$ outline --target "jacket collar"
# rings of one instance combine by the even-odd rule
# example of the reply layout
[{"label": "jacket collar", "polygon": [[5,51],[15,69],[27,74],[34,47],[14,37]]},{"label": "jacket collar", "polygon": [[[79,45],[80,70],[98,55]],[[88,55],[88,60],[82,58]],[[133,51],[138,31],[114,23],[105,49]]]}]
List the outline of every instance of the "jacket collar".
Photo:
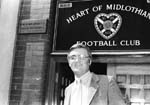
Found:
[{"label": "jacket collar", "polygon": [[99,86],[98,83],[100,81],[100,77],[99,76],[92,73],[92,76],[90,85],[89,90],[88,101],[88,105],[90,105],[91,102]]}]

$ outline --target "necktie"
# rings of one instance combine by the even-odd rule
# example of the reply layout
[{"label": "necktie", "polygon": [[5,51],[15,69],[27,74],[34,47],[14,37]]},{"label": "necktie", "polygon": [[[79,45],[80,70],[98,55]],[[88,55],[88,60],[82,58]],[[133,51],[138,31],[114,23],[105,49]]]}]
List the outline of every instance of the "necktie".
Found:
[{"label": "necktie", "polygon": [[76,80],[75,83],[75,87],[71,97],[71,105],[82,105],[82,89],[81,80]]}]

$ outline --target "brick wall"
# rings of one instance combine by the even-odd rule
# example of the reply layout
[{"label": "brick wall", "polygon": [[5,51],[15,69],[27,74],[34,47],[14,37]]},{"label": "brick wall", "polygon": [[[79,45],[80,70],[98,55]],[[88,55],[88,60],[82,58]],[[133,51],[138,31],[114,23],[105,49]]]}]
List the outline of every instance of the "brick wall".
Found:
[{"label": "brick wall", "polygon": [[14,53],[14,62],[13,64],[10,90],[9,105],[44,105],[46,90],[45,92],[46,86],[47,71],[48,69],[50,56],[49,56],[52,44],[52,41],[54,25],[55,9],[54,11],[55,5],[57,0],[21,0],[20,5],[20,9],[18,19],[18,25],[16,39],[16,47]]},{"label": "brick wall", "polygon": [[18,35],[16,47],[14,65],[13,70],[11,87],[10,96],[10,105],[42,105],[42,104],[44,100],[44,86],[43,88],[44,85],[46,74],[45,75],[47,68],[48,70],[49,51],[49,38],[47,34],[38,34],[36,35]]}]

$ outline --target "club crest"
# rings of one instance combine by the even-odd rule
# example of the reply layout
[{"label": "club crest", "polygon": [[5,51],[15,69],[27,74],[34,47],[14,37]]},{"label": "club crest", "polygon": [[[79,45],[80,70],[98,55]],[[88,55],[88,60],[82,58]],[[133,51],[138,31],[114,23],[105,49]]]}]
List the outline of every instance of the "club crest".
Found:
[{"label": "club crest", "polygon": [[118,31],[121,25],[122,21],[122,19],[120,15],[116,13],[104,14],[106,13],[101,13],[97,15],[94,20],[94,25],[97,31],[103,38],[108,40],[109,39],[113,37]]}]

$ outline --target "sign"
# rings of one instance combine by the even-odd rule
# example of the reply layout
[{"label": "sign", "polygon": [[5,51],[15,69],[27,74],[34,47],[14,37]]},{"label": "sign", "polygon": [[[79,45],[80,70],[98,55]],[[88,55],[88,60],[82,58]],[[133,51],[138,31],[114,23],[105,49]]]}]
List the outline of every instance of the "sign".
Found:
[{"label": "sign", "polygon": [[149,33],[150,35],[150,5],[148,1],[144,0],[128,0],[130,1],[124,0],[91,0],[89,1],[80,1],[66,2],[58,2],[57,8],[57,12],[56,23],[54,41],[55,43],[53,47],[53,51],[65,51],[69,49],[69,47],[75,43],[80,43],[84,44],[88,46],[94,51],[94,50],[99,51],[134,51],[138,51],[149,50],[150,48]]},{"label": "sign", "polygon": [[46,30],[47,20],[45,19],[41,20],[22,20],[20,23],[19,32],[20,34],[35,33],[46,33]]}]

